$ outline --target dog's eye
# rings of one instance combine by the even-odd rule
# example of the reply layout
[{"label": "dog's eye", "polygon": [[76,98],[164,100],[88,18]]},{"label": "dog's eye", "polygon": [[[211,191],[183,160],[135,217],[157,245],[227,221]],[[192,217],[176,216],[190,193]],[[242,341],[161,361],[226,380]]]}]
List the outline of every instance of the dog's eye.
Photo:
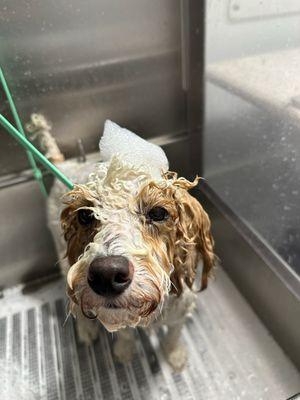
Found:
[{"label": "dog's eye", "polygon": [[167,211],[162,207],[153,207],[147,214],[147,219],[151,221],[162,221],[167,219],[169,215]]},{"label": "dog's eye", "polygon": [[80,224],[83,225],[87,225],[91,224],[94,220],[94,216],[92,211],[87,209],[80,209],[77,213],[77,217]]}]

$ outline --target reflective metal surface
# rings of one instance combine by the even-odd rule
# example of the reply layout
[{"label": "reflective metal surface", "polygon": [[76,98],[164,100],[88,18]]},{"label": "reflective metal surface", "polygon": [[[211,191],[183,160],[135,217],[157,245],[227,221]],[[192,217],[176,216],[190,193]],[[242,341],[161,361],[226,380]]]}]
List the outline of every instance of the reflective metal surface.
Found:
[{"label": "reflective metal surface", "polygon": [[208,185],[204,184],[201,190],[195,193],[207,210],[213,222],[212,229],[216,244],[216,251],[221,260],[222,265],[242,293],[274,337],[293,361],[300,369],[300,350],[299,346],[300,328],[299,320],[300,310],[300,279],[292,270],[260,236],[248,225],[235,214],[230,209]]},{"label": "reflective metal surface", "polygon": [[[185,113],[185,99],[181,76],[181,27],[180,2],[152,0],[131,0],[124,2],[112,2],[108,0],[91,0],[85,3],[80,0],[34,1],[3,0],[0,6],[0,60],[23,121],[27,121],[31,112],[38,111],[44,113],[53,124],[53,131],[63,152],[69,157],[75,155],[77,148],[77,139],[81,138],[86,152],[96,151],[105,119],[111,119],[146,137],[153,137],[165,133],[184,131],[186,126]],[[28,166],[24,153],[1,131],[0,162],[0,175],[23,169]],[[8,109],[1,96],[0,111]]]},{"label": "reflective metal surface", "polygon": [[0,288],[9,287],[23,281],[29,281],[32,279],[44,277],[55,272],[57,257],[55,253],[53,242],[46,225],[45,200],[39,190],[39,188],[35,181],[10,186],[0,190],[1,228],[0,229]]},{"label": "reflective metal surface", "polygon": [[[298,76],[296,72],[299,63],[291,54],[296,53],[299,46],[299,14],[282,16],[280,8],[273,16],[274,4],[286,5],[284,1],[252,2],[260,5],[255,17],[245,18],[246,13],[252,10],[251,2],[209,0],[206,4],[206,64],[207,80],[205,102],[205,126],[202,138],[204,160],[195,157],[194,170],[202,163],[207,185],[201,185],[209,201],[198,192],[197,194],[208,208],[212,221],[213,231],[216,242],[216,251],[230,276],[279,343],[300,368],[299,338],[300,334],[299,316],[300,312],[299,238],[299,178],[299,120],[287,118],[289,108],[294,107],[294,115],[299,104],[297,95],[287,99],[292,90],[298,90]],[[233,6],[243,12],[243,20],[233,21],[230,13]],[[239,62],[253,58],[258,61],[246,70]],[[188,106],[190,112],[197,118],[197,109],[193,100]],[[268,52],[278,59],[270,67],[269,60],[263,53]],[[216,78],[217,68],[222,78],[222,86]],[[271,11],[272,15],[262,15],[261,9]],[[276,78],[272,86],[271,78],[275,72]],[[199,148],[193,146],[195,156]],[[239,91],[233,82],[239,82]]]},{"label": "reflective metal surface", "polygon": [[[300,276],[300,151],[299,130],[300,118],[299,105],[300,27],[299,2],[278,0],[246,2],[241,0],[220,2],[215,0],[208,0],[207,5],[206,66],[207,84],[206,89],[205,168],[205,176],[214,190],[233,210],[242,219],[251,225]],[[231,19],[232,6],[236,9],[239,19]],[[288,14],[282,15],[283,9]]]},{"label": "reflective metal surface", "polygon": [[99,324],[99,337],[89,346],[82,343],[78,337],[73,318],[66,318],[65,289],[65,282],[61,279],[27,295],[15,291],[11,295],[4,293],[4,299],[0,299],[0,362],[2,366],[0,373],[1,381],[0,392],[1,400],[63,400],[81,399],[88,400],[119,400],[284,400],[299,390],[300,373],[286,356],[223,271],[218,270],[218,279],[210,284],[207,290],[198,296],[196,309],[183,330],[181,339],[188,350],[189,359],[186,368],[181,372],[174,372],[167,363],[160,347],[163,331],[148,333],[139,329],[135,329],[134,353],[132,361],[125,364],[119,363],[113,353],[113,347],[116,336],[108,332]]}]

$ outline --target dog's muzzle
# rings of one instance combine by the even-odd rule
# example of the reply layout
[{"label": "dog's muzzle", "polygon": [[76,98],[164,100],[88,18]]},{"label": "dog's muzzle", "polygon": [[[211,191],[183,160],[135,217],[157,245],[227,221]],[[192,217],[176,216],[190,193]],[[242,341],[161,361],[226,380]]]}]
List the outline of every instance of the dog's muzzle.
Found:
[{"label": "dog's muzzle", "polygon": [[106,256],[104,257],[98,257],[93,260],[89,267],[87,279],[89,285],[96,294],[109,298],[116,297],[125,291],[131,284],[133,273],[133,265],[125,256]]}]

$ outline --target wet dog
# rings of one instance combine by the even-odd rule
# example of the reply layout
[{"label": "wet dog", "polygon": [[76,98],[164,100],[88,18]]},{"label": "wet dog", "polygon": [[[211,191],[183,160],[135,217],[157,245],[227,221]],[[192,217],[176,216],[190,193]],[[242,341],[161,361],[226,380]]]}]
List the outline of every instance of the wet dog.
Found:
[{"label": "wet dog", "polygon": [[167,331],[162,346],[167,359],[174,369],[181,370],[186,360],[186,352],[179,340],[181,330],[187,315],[193,310],[197,289],[205,289],[215,261],[209,218],[200,203],[188,191],[198,184],[199,178],[191,182],[168,171],[168,160],[161,148],[144,140],[108,120],[100,144],[100,163],[89,161],[81,164],[71,160],[60,163],[59,168],[76,183],[73,190],[67,193],[61,182],[55,182],[48,201],[48,220],[60,258],[63,272],[66,277],[67,294],[69,298],[69,309],[76,319],[80,338],[87,343],[95,339],[98,333],[99,320],[110,332],[118,331],[118,339],[115,345],[115,355],[123,362],[130,360],[133,347],[132,328],[166,325]]}]

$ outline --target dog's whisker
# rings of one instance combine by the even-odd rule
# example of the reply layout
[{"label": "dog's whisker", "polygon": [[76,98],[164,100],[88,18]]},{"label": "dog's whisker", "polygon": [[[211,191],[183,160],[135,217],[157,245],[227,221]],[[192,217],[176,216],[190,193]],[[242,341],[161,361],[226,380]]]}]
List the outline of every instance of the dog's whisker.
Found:
[{"label": "dog's whisker", "polygon": [[67,321],[71,315],[71,311],[69,310],[64,321],[62,326],[65,327],[65,326],[67,322]]},{"label": "dog's whisker", "polygon": [[174,285],[174,281],[173,283],[171,279],[171,285],[177,293],[178,291],[178,290],[175,284]]}]

